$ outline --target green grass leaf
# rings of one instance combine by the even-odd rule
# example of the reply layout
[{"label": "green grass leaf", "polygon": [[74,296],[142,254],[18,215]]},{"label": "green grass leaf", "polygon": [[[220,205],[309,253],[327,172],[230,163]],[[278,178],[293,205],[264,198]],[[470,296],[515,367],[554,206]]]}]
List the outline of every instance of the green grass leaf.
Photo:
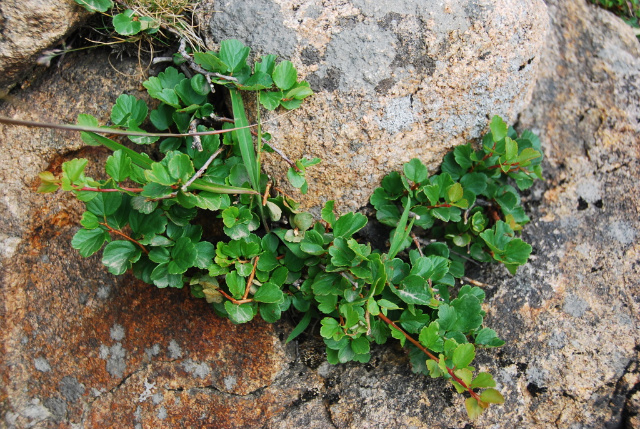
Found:
[{"label": "green grass leaf", "polygon": [[76,3],[82,6],[87,10],[91,12],[106,12],[114,6],[113,2],[110,0],[75,0]]},{"label": "green grass leaf", "polygon": [[260,172],[260,166],[257,159],[250,131],[248,127],[248,123],[241,95],[237,90],[230,89],[230,92],[235,123],[236,128],[242,128],[234,132],[237,138],[239,147],[245,168],[246,168],[250,178],[252,187],[256,192],[260,192],[259,182]]},{"label": "green grass leaf", "polygon": [[296,338],[308,327],[312,317],[312,311],[307,311],[299,322],[286,339],[285,344],[287,344]]}]

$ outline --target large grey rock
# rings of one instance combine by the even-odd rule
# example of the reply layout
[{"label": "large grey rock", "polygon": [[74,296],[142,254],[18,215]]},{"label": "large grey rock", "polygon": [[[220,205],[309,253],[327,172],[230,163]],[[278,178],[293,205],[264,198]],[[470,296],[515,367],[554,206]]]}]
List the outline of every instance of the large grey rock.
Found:
[{"label": "large grey rock", "polygon": [[[253,48],[256,54],[277,54],[282,58],[292,60],[317,93],[295,114],[271,120],[265,127],[291,158],[320,157],[324,164],[308,172],[311,192],[304,200],[308,206],[316,207],[329,199],[338,199],[340,210],[357,209],[364,205],[384,174],[396,169],[413,157],[421,158],[434,171],[444,154],[453,146],[479,136],[485,129],[489,118],[496,114],[513,121],[529,100],[548,22],[545,6],[541,0],[518,2],[503,0],[428,1],[404,0],[387,1],[361,0],[318,2],[314,0],[260,0],[244,1],[224,0],[204,3],[203,10],[216,8],[209,21],[210,44],[229,38],[237,38]],[[269,171],[282,178],[287,166],[274,157],[266,165]],[[203,11],[199,21],[204,23],[209,15]]]},{"label": "large grey rock", "polygon": [[27,69],[35,65],[40,53],[58,43],[74,29],[89,14],[72,0],[3,0],[0,4],[0,96],[18,81]]}]

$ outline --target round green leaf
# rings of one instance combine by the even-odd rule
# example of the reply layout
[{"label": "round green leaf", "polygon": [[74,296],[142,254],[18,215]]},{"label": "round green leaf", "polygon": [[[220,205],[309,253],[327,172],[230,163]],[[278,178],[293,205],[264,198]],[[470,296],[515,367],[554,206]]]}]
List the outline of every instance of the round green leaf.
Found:
[{"label": "round green leaf", "polygon": [[268,282],[260,286],[254,295],[253,298],[255,301],[265,303],[277,303],[283,300],[283,293],[279,287],[272,283]]},{"label": "round green leaf", "polygon": [[131,263],[137,261],[141,254],[141,249],[130,241],[118,240],[107,244],[104,249],[102,262],[108,268],[109,272],[115,275],[119,275],[124,274],[131,265]]},{"label": "round green leaf", "polygon": [[169,262],[168,269],[169,274],[181,274],[194,265],[197,255],[195,246],[189,238],[185,237],[181,237],[176,242],[171,251],[171,257],[173,259]]},{"label": "round green leaf", "polygon": [[125,12],[119,14],[114,17],[112,22],[115,29],[118,34],[127,36],[136,34],[141,31],[142,26],[140,22],[133,19],[134,12],[131,10],[125,10]]},{"label": "round green leaf", "polygon": [[71,242],[72,247],[78,250],[82,257],[88,257],[97,252],[108,238],[108,234],[102,228],[88,229],[82,228],[74,236]]}]

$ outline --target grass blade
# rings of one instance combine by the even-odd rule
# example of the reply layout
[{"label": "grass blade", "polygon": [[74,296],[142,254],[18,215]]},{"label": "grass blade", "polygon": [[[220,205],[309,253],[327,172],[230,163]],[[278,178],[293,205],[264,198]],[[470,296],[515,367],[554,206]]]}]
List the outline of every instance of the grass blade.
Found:
[{"label": "grass blade", "polygon": [[259,180],[259,164],[257,160],[252,137],[248,127],[248,123],[242,98],[238,91],[234,89],[230,89],[232,107],[236,128],[241,128],[235,131],[239,143],[239,147],[244,164],[249,176],[253,189],[260,193]]}]

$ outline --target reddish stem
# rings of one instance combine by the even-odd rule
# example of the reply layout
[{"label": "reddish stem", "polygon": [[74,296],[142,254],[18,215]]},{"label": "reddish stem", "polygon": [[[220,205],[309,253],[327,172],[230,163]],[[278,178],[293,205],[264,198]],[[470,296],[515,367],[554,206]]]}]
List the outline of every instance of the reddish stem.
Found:
[{"label": "reddish stem", "polygon": [[226,298],[233,303],[236,304],[241,305],[239,304],[249,303],[253,301],[252,299],[247,299],[237,300],[222,290],[223,289],[218,289],[219,292]]},{"label": "reddish stem", "polygon": [[[404,335],[407,340],[408,340],[417,347],[431,359],[438,363],[440,360],[432,353],[416,340],[408,334],[383,314],[379,312],[378,317],[386,323],[396,329]],[[455,375],[453,368],[446,367],[447,371],[454,381],[460,384],[463,388],[467,390],[472,397],[479,401],[480,401],[480,398],[465,382]]]},{"label": "reddish stem", "polygon": [[104,223],[100,222],[99,224],[106,227],[109,231],[122,237],[129,241],[130,241],[139,246],[145,254],[148,254],[149,252],[143,245],[134,239],[128,236],[120,231],[115,229],[111,227],[106,223]]},{"label": "reddish stem", "polygon": [[254,260],[252,271],[249,277],[246,285],[245,292],[243,297],[243,301],[247,300],[251,285],[253,281],[255,275],[257,264],[260,256],[256,256]]}]

